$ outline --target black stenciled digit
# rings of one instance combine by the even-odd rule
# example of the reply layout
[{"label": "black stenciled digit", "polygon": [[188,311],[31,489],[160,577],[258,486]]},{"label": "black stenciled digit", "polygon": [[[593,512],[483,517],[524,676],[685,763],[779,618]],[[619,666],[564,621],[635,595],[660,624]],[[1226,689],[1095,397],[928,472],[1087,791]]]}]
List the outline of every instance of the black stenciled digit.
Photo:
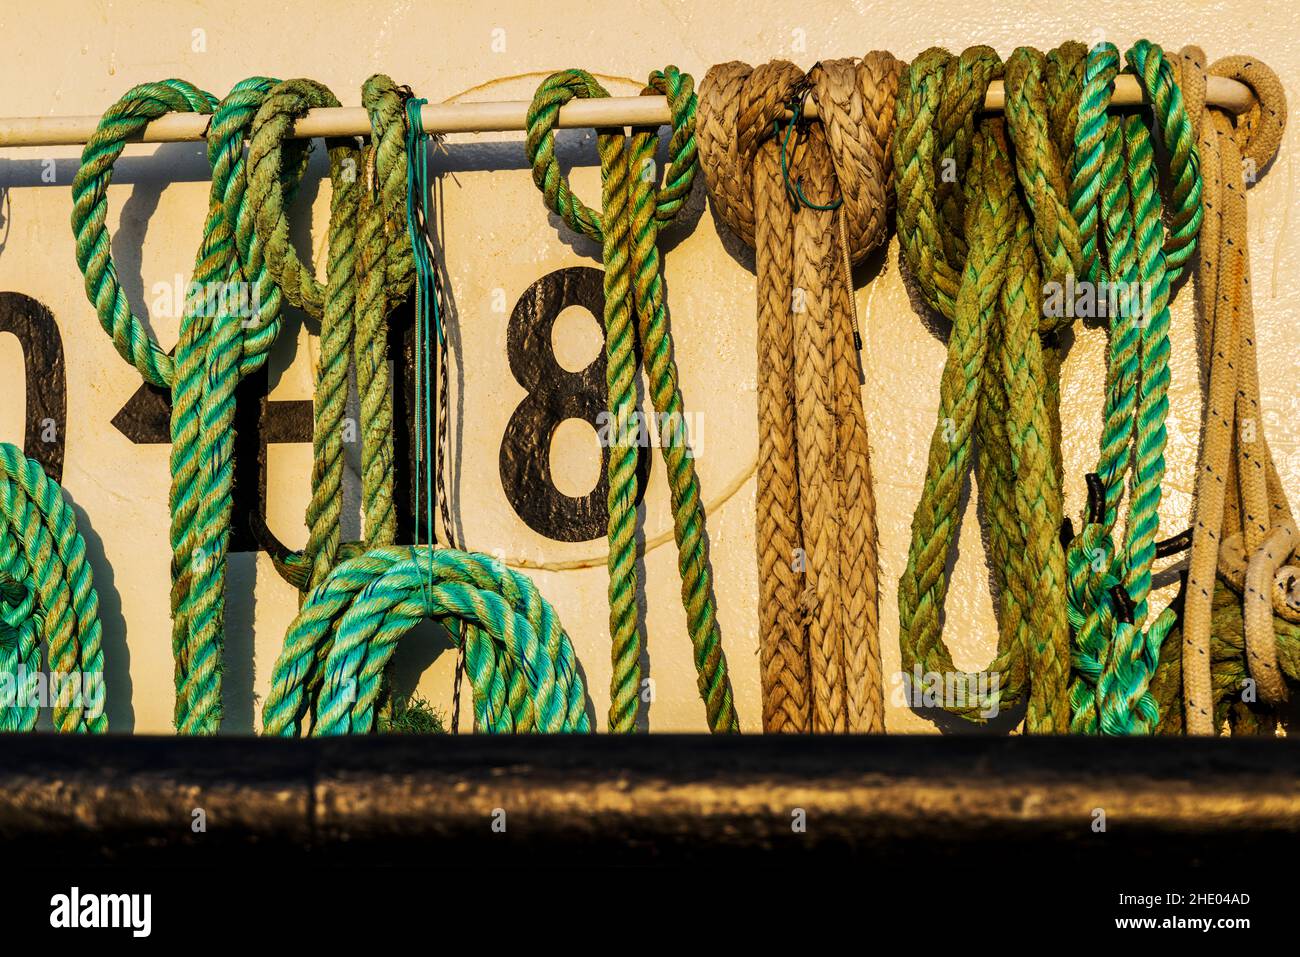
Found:
[{"label": "black stenciled digit", "polygon": [[[515,304],[507,329],[507,353],[513,377],[528,392],[510,419],[501,444],[500,473],[505,493],[513,508],[529,527],[553,540],[573,542],[588,541],[606,536],[608,517],[607,449],[602,446],[602,467],[598,484],[584,496],[572,497],[557,490],[550,471],[550,447],[557,427],[567,419],[581,419],[597,430],[606,406],[605,360],[604,349],[583,371],[571,372],[558,365],[552,346],[552,329],[560,312],[571,305],[586,308],[603,327],[604,303],[602,271],[591,267],[568,267],[550,273],[533,283]],[[641,445],[638,456],[638,503],[646,487],[650,461],[649,449]]]},{"label": "black stenciled digit", "polygon": [[[233,510],[229,548],[232,553],[265,551],[278,561],[285,561],[291,552],[268,527],[266,513],[269,445],[307,443],[312,441],[312,402],[308,400],[269,400],[269,374],[264,366],[239,383],[236,392]],[[144,382],[112,419],[113,426],[135,444],[166,444],[170,442],[170,397],[167,391]]]},{"label": "black stenciled digit", "polygon": [[37,300],[19,292],[0,292],[0,333],[9,332],[16,336],[22,346],[26,389],[26,408],[23,452],[26,456],[40,463],[48,476],[56,482],[61,482],[65,451],[64,440],[66,421],[66,374],[63,346],[57,325],[50,311]]}]

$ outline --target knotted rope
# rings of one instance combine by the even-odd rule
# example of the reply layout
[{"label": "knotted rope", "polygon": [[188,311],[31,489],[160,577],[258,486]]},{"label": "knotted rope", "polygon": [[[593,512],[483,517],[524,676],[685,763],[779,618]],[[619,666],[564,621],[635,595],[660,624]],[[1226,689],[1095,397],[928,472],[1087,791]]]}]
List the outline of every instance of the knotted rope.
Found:
[{"label": "knotted rope", "polygon": [[554,130],[560,108],[575,97],[603,97],[609,94],[588,72],[573,69],[553,74],[540,85],[528,112],[525,151],[546,202],[572,229],[602,244],[605,273],[605,342],[609,416],[608,473],[609,600],[613,666],[609,726],[611,731],[633,731],[642,690],[640,661],[645,645],[636,617],[637,568],[635,538],[636,463],[639,428],[635,397],[637,367],[632,316],[635,309],[654,410],[669,427],[662,447],[669,483],[682,589],[701,697],[705,701],[708,724],[713,731],[736,731],[738,724],[716,617],[703,506],[687,432],[663,289],[656,238],[685,202],[696,172],[695,97],[692,78],[672,67],[652,74],[642,94],[667,96],[673,117],[670,159],[662,187],[658,186],[654,160],[657,130],[636,130],[626,144],[622,132],[598,132],[602,177],[602,207],[598,214],[574,196],[554,157]]},{"label": "knotted rope", "polygon": [[[850,268],[883,244],[892,197],[890,142],[901,62],[879,50],[858,58],[817,63],[806,75],[790,62],[776,61],[756,67],[734,61],[712,67],[702,83],[698,132],[705,179],[717,217],[755,250],[757,275],[759,462],[757,489],[760,640],[764,730],[768,731],[884,731],[884,713],[879,644],[876,527],[865,416],[861,400],[860,339]],[[795,150],[787,150],[792,129],[780,129],[783,109],[801,106],[805,96],[816,101],[822,122],[800,130]]]},{"label": "knotted rope", "polygon": [[[1070,613],[1075,629],[1075,678],[1071,688],[1072,729],[1082,733],[1149,734],[1159,717],[1149,685],[1158,664],[1160,648],[1177,617],[1171,606],[1147,623],[1167,433],[1170,289],[1192,256],[1201,222],[1201,179],[1193,133],[1173,71],[1160,48],[1143,39],[1125,55],[1150,100],[1169,159],[1173,213],[1168,231],[1164,230],[1151,135],[1141,114],[1110,118],[1106,112],[1120,59],[1115,46],[1102,43],[1089,52],[1086,90],[1079,108],[1078,150],[1071,196],[1076,216],[1084,226],[1088,280],[1119,284],[1111,321],[1105,421],[1098,467],[1090,483],[1090,513],[1079,536],[1070,544]],[[1123,547],[1118,549],[1112,537],[1126,476],[1132,471]]]},{"label": "knotted rope", "polygon": [[[1206,68],[1204,53],[1195,46],[1181,51],[1179,78],[1198,145],[1204,181],[1202,254],[1197,279],[1205,309],[1202,327],[1208,384],[1198,468],[1190,561],[1183,608],[1181,646],[1162,653],[1161,731],[1177,728],[1177,682],[1165,681],[1164,668],[1180,668],[1186,729],[1191,734],[1212,734],[1231,715],[1234,733],[1255,730],[1262,720],[1242,699],[1246,675],[1253,679],[1261,703],[1276,706],[1288,697],[1284,678],[1298,679],[1297,670],[1278,654],[1300,624],[1300,568],[1285,565],[1299,543],[1296,527],[1265,436],[1261,414],[1248,245],[1245,192],[1278,150],[1286,117],[1285,93],[1272,70],[1253,58],[1230,56]],[[1206,74],[1233,78],[1251,87],[1257,99],[1252,108],[1235,121],[1222,111],[1209,108],[1205,98]]]},{"label": "knotted rope", "polygon": [[[40,704],[39,688],[45,678],[56,730],[63,732],[103,732],[109,729],[104,708],[103,659],[97,594],[74,513],[57,483],[47,477],[40,465],[9,443],[0,443],[0,731],[30,731],[37,722]],[[48,660],[49,678],[41,674],[41,646],[44,641]]]},{"label": "knotted rope", "polygon": [[[296,735],[311,712],[311,734],[322,735],[372,731],[382,674],[399,638],[424,617],[444,622],[452,636],[466,634],[466,655],[478,728],[496,732],[590,731],[583,684],[569,639],[551,608],[528,578],[483,555],[422,546],[377,548],[341,564],[310,593],[290,629],[272,676],[272,688],[263,709],[264,734]],[[472,625],[461,633],[456,620]]]},{"label": "knotted rope", "polygon": [[[899,582],[900,642],[905,675],[919,667],[951,677],[969,693],[945,709],[975,722],[1029,694],[1026,731],[1064,732],[1069,718],[1064,704],[1070,637],[1064,611],[1064,556],[1057,534],[1061,513],[1057,356],[1052,337],[1070,316],[1051,316],[1041,306],[1045,281],[1060,282],[1077,269],[1080,250],[1077,227],[1065,201],[1064,170],[1074,129],[1071,114],[1081,92],[1083,47],[1072,42],[1046,55],[1025,47],[1015,51],[1005,67],[990,47],[969,48],[959,58],[937,48],[925,52],[908,68],[898,100],[894,155],[900,244],[924,301],[953,322],[941,384],[939,419],[931,441],[924,489],[914,517],[907,566]],[[990,561],[1000,573],[998,653],[988,669],[997,679],[957,673],[939,625],[948,585],[946,562],[957,537],[959,495],[977,435],[976,478],[989,520]],[[1005,74],[1007,97],[1006,120],[978,116],[989,81]]]}]

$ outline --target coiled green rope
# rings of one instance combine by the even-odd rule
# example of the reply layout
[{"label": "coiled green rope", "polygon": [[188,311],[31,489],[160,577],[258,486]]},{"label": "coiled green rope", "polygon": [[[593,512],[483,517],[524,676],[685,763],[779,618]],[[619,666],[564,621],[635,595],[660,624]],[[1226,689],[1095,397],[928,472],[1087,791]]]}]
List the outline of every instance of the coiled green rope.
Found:
[{"label": "coiled green rope", "polygon": [[[1160,718],[1150,687],[1162,646],[1177,617],[1170,607],[1147,623],[1167,433],[1170,288],[1194,252],[1202,214],[1199,166],[1192,132],[1172,70],[1159,47],[1143,39],[1125,55],[1151,101],[1169,158],[1173,216],[1165,234],[1151,137],[1142,116],[1109,117],[1106,112],[1119,66],[1118,52],[1112,44],[1100,44],[1089,53],[1085,95],[1080,107],[1072,204],[1083,231],[1087,278],[1120,284],[1120,290],[1139,290],[1138,297],[1119,296],[1119,314],[1112,317],[1106,389],[1107,404],[1097,476],[1101,494],[1093,493],[1092,514],[1069,548],[1071,620],[1076,632],[1073,657],[1075,673],[1071,689],[1072,730],[1082,733],[1149,734]],[[1132,472],[1124,546],[1118,550],[1113,537],[1125,476]]]},{"label": "coiled green rope", "polygon": [[636,130],[625,152],[622,132],[601,131],[597,136],[602,172],[602,212],[592,211],[571,192],[554,156],[554,129],[560,108],[575,97],[608,97],[607,91],[585,70],[567,70],[551,75],[540,85],[528,112],[525,151],[547,204],[574,230],[602,244],[605,273],[605,331],[610,442],[608,447],[609,591],[613,670],[609,719],[610,731],[634,731],[641,692],[643,638],[637,626],[635,521],[637,441],[624,432],[634,432],[637,359],[634,349],[633,311],[635,307],[654,408],[668,423],[682,423],[662,446],[669,480],[682,589],[700,691],[710,728],[715,732],[739,730],[716,617],[703,504],[682,415],[683,405],[665,307],[657,241],[659,231],[680,210],[691,188],[697,164],[694,128],[696,98],[691,77],[671,66],[652,74],[642,94],[667,96],[673,119],[669,167],[660,188],[654,169],[656,130]]},{"label": "coiled green rope", "polygon": [[30,731],[37,722],[40,702],[36,692],[42,679],[40,647],[45,642],[50,675],[46,678],[56,730],[64,732],[105,732],[109,726],[104,710],[103,661],[99,601],[74,514],[57,483],[47,477],[40,465],[9,443],[0,443],[0,691],[0,731]]},{"label": "coiled green rope", "polygon": [[377,548],[341,564],[309,595],[290,629],[272,676],[272,688],[263,709],[263,732],[272,735],[297,735],[310,711],[313,735],[367,732],[373,730],[382,674],[400,636],[425,617],[445,623],[451,636],[458,635],[457,620],[468,622],[466,654],[478,728],[495,732],[590,731],[585,690],[570,641],[554,612],[528,578],[483,555],[425,546]]}]

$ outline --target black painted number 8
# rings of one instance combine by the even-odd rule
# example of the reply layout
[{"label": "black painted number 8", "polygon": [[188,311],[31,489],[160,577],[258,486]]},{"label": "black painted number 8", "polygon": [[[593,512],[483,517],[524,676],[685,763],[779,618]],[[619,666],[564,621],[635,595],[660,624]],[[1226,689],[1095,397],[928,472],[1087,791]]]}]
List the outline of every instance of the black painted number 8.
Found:
[{"label": "black painted number 8", "polygon": [[[589,310],[603,328],[604,300],[602,271],[589,267],[571,267],[549,273],[532,284],[515,304],[507,330],[507,356],[514,379],[528,392],[515,411],[506,428],[500,451],[500,473],[505,493],[513,508],[530,528],[556,541],[581,542],[605,537],[608,520],[607,448],[603,447],[600,479],[588,494],[575,498],[559,491],[552,480],[549,449],[558,426],[567,419],[583,420],[599,431],[599,418],[606,409],[605,356],[603,348],[588,367],[575,373],[560,367],[553,350],[552,330],[559,313],[567,307],[577,305]],[[650,462],[649,450],[643,444],[638,453],[638,503],[646,487]]]}]

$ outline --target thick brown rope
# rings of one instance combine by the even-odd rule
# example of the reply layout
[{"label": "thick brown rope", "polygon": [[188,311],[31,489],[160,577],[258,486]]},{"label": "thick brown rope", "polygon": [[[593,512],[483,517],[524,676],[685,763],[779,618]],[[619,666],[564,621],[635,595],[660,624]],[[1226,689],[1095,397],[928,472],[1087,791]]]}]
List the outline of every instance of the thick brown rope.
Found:
[{"label": "thick brown rope", "polygon": [[[874,52],[861,59],[827,60],[805,74],[789,62],[777,61],[754,68],[736,61],[711,68],[702,85],[697,132],[705,176],[716,216],[756,250],[758,346],[759,461],[757,515],[764,729],[768,731],[882,731],[884,709],[879,649],[876,531],[858,349],[859,337],[850,268],[883,242],[890,201],[892,116],[901,64],[887,53]],[[807,204],[791,204],[781,166],[781,137],[773,126],[799,91],[805,83],[822,119],[803,132],[797,147],[787,152],[790,179],[801,184]],[[839,209],[820,209],[842,198]]]},{"label": "thick brown rope", "polygon": [[[1286,686],[1278,666],[1273,614],[1300,622],[1300,605],[1288,593],[1288,585],[1300,572],[1283,566],[1300,541],[1264,433],[1261,415],[1248,249],[1245,190],[1277,151],[1285,121],[1285,94],[1271,69],[1254,59],[1237,56],[1220,60],[1206,71],[1204,52],[1191,45],[1181,52],[1179,77],[1189,116],[1196,130],[1204,180],[1201,258],[1197,275],[1203,306],[1202,338],[1209,379],[1197,473],[1192,545],[1183,615],[1182,664],[1185,727],[1190,734],[1214,735],[1216,702],[1211,649],[1216,573],[1244,597],[1245,650],[1249,671],[1265,704],[1285,700]],[[1256,92],[1255,106],[1234,121],[1222,111],[1208,109],[1205,95],[1206,73],[1240,80]]]}]

